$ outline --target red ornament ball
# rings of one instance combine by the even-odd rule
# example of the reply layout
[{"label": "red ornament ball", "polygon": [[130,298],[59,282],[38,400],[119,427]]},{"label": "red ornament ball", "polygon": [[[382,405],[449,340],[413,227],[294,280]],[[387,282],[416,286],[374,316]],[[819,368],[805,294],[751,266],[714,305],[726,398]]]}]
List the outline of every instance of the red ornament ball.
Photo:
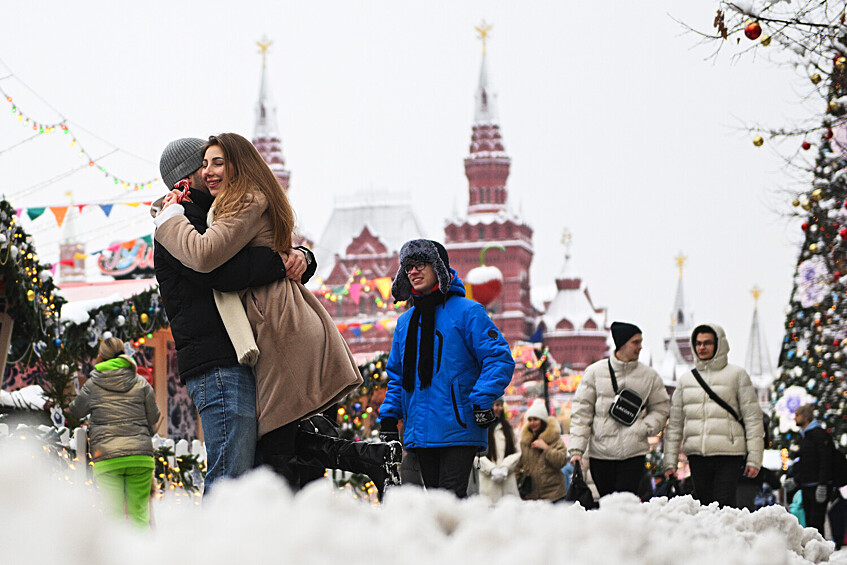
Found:
[{"label": "red ornament ball", "polygon": [[807,222],[803,222],[801,225],[801,229],[804,231],[808,231],[809,227],[809,223]]},{"label": "red ornament ball", "polygon": [[755,40],[759,38],[762,32],[762,28],[758,22],[749,22],[745,28],[744,32],[746,37],[751,40]]},{"label": "red ornament ball", "polygon": [[810,142],[806,141],[803,141],[801,145],[802,149],[804,150],[808,150],[812,147],[811,146]]},{"label": "red ornament ball", "polygon": [[844,239],[847,239],[847,228],[844,228],[839,231],[839,235]]},{"label": "red ornament ball", "polygon": [[827,140],[831,139],[833,136],[833,130],[828,128],[823,135],[823,138]]}]

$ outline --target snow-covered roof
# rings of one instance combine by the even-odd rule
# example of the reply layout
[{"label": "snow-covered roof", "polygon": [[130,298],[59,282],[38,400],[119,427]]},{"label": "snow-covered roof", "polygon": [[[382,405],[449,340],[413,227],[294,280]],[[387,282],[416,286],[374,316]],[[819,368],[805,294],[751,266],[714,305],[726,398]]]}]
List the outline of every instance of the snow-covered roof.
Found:
[{"label": "snow-covered roof", "polygon": [[593,322],[598,330],[605,332],[605,325],[606,321],[604,312],[597,313],[587,294],[587,287],[583,281],[579,279],[579,287],[570,289],[560,289],[549,305],[542,317],[543,322],[548,331],[552,331],[565,318],[573,325],[575,330],[581,330],[589,320]]},{"label": "snow-covered roof", "polygon": [[318,263],[318,276],[325,278],[333,268],[335,254],[344,255],[347,247],[366,225],[374,235],[384,242],[390,252],[399,251],[402,244],[409,240],[425,237],[407,195],[400,193],[370,191],[336,198],[334,208],[326,227],[313,249]]},{"label": "snow-covered roof", "polygon": [[132,279],[89,282],[74,282],[60,283],[59,292],[69,301],[61,308],[61,320],[80,324],[86,322],[89,318],[88,312],[101,306],[128,299],[135,295],[157,286],[156,278],[148,279]]}]

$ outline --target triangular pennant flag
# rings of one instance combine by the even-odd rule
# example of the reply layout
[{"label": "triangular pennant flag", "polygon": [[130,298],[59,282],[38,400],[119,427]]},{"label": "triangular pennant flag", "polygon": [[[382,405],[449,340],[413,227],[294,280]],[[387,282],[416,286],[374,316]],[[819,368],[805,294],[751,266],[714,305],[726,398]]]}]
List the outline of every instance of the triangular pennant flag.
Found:
[{"label": "triangular pennant flag", "polygon": [[87,204],[80,204],[75,206],[77,207],[79,213],[82,213],[83,209],[89,205]]},{"label": "triangular pennant flag", "polygon": [[152,235],[148,234],[139,238],[141,240],[149,246],[153,245]]},{"label": "triangular pennant flag", "polygon": [[30,220],[34,220],[41,216],[46,210],[43,206],[39,208],[26,208],[27,214]]},{"label": "triangular pennant flag", "polygon": [[15,211],[15,216],[19,218],[23,211],[23,208],[16,208]]},{"label": "triangular pennant flag", "polygon": [[68,210],[68,206],[64,206],[60,207],[50,207],[51,212],[53,213],[56,219],[58,226],[61,227],[62,225]]},{"label": "triangular pennant flag", "polygon": [[387,301],[389,298],[391,288],[392,280],[390,277],[383,277],[374,280],[375,285],[381,295],[383,300]]},{"label": "triangular pennant flag", "polygon": [[126,241],[119,244],[120,247],[130,250],[134,248],[136,244],[136,240],[128,240],[130,241]]},{"label": "triangular pennant flag", "polygon": [[110,214],[112,210],[113,206],[113,204],[100,204],[99,206],[104,213],[107,218]]},{"label": "triangular pennant flag", "polygon": [[142,202],[142,204],[146,206],[150,206],[152,205],[152,201],[145,201],[147,202]]},{"label": "triangular pennant flag", "polygon": [[340,333],[342,333],[348,329],[348,325],[346,324],[337,324],[337,328]]},{"label": "triangular pennant flag", "polygon": [[373,328],[374,324],[372,323],[364,323],[361,327],[362,332],[366,332]]},{"label": "triangular pennant flag", "polygon": [[362,286],[358,283],[352,283],[349,288],[349,296],[351,297],[355,304],[359,304],[361,293]]},{"label": "triangular pennant flag", "polygon": [[124,203],[127,205],[136,208],[142,203],[139,202],[130,202],[128,203]]},{"label": "triangular pennant flag", "polygon": [[351,328],[353,333],[357,338],[361,337],[362,331],[361,327],[354,327],[352,328]]}]

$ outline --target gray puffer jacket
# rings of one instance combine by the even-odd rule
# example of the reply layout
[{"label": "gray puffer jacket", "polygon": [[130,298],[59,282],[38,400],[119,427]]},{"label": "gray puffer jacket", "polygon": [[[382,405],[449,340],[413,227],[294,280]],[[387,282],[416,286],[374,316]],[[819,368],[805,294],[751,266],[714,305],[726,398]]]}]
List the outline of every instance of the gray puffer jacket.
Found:
[{"label": "gray puffer jacket", "polygon": [[[743,368],[728,363],[729,346],[723,329],[715,324],[705,324],[714,330],[718,338],[715,355],[706,362],[695,358],[695,365],[702,378],[718,396],[731,406],[744,422],[744,427],[727,411],[709,397],[690,371],[681,376],[671,401],[670,419],[664,437],[664,450],[663,469],[676,469],[680,447],[687,456],[695,455],[702,456],[737,455],[746,456],[746,465],[758,468],[762,465],[764,443],[763,416],[750,377]],[[694,350],[694,336],[692,336],[692,350]]]},{"label": "gray puffer jacket", "polygon": [[153,455],[152,438],[160,413],[156,403],[153,389],[143,377],[138,376],[136,364],[128,357],[122,355],[98,365],[69,407],[70,413],[79,418],[89,414],[89,446],[93,462],[129,455]]}]

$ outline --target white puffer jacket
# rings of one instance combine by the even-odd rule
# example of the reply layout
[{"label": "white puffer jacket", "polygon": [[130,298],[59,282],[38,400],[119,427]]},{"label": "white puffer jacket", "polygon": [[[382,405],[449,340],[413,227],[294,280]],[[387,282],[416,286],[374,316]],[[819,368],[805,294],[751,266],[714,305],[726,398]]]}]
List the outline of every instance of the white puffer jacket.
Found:
[{"label": "white puffer jacket", "polygon": [[[498,422],[495,426],[493,433],[495,442],[496,461],[492,461],[485,455],[478,455],[476,463],[479,470],[479,494],[488,498],[493,504],[506,495],[519,496],[514,471],[520,459],[520,447],[513,433],[513,440],[516,451],[505,457],[505,434],[502,424]],[[496,467],[501,467],[507,471],[506,480],[499,482],[492,481],[492,472]]]},{"label": "white puffer jacket", "polygon": [[[704,456],[735,455],[746,456],[746,465],[761,468],[764,445],[763,418],[756,394],[749,376],[743,368],[728,363],[729,346],[723,329],[715,324],[705,324],[714,330],[718,338],[715,355],[707,361],[695,359],[695,365],[703,379],[717,395],[732,407],[745,423],[745,428],[726,410],[710,398],[691,372],[684,373],[680,378],[672,399],[670,420],[664,438],[664,450],[663,469],[676,469],[681,443],[684,454]],[[692,335],[692,350],[694,350],[694,336]]]},{"label": "white puffer jacket", "polygon": [[610,360],[616,376],[618,389],[627,388],[634,390],[644,399],[645,405],[632,425],[627,427],[611,417],[609,411],[615,396],[607,359],[595,362],[587,368],[576,391],[572,405],[569,450],[571,456],[588,452],[589,457],[606,460],[622,460],[646,454],[649,450],[648,437],[658,434],[666,426],[669,410],[669,399],[662,380],[653,369],[637,361],[623,363],[612,354]]}]

